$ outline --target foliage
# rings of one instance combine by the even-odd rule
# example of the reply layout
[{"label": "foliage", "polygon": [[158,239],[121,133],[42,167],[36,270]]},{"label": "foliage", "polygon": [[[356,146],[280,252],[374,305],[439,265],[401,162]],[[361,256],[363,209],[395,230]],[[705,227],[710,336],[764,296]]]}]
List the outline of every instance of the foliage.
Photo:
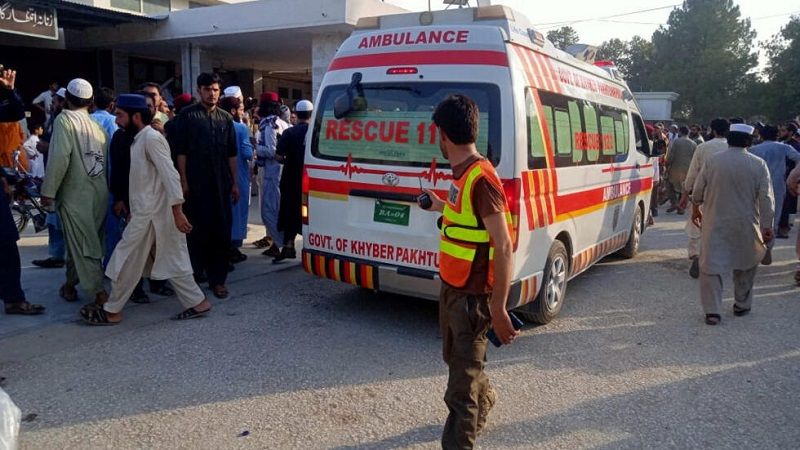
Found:
[{"label": "foliage", "polygon": [[676,115],[695,121],[707,121],[719,115],[728,116],[740,114],[741,96],[754,80],[754,75],[748,73],[757,65],[757,55],[751,52],[751,44],[755,36],[748,19],[742,19],[739,9],[731,0],[685,0],[682,7],[673,10],[666,25],[658,28],[652,36],[652,60],[651,71],[646,77],[650,89],[675,91],[681,95],[672,108]]},{"label": "foliage", "polygon": [[767,100],[766,111],[772,120],[781,121],[792,119],[800,115],[800,16],[793,16],[785,27],[768,42],[764,44],[768,61],[765,72],[769,80],[768,88],[765,96]]},{"label": "foliage", "polygon": [[554,44],[558,49],[565,50],[570,45],[578,43],[579,39],[578,33],[571,26],[562,26],[564,27],[549,31],[546,36],[548,40]]}]

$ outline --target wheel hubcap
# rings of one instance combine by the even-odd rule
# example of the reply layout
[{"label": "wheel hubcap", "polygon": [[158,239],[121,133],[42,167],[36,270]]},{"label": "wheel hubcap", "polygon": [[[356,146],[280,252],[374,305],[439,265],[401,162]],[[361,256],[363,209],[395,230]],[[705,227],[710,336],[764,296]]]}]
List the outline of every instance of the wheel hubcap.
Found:
[{"label": "wheel hubcap", "polygon": [[546,287],[546,295],[547,307],[551,310],[555,309],[562,299],[566,280],[566,265],[564,259],[560,256],[556,256],[551,263],[549,278]]},{"label": "wheel hubcap", "polygon": [[637,206],[637,211],[635,215],[633,230],[633,243],[634,249],[638,249],[640,241],[641,229],[641,218],[642,216],[641,211]]}]

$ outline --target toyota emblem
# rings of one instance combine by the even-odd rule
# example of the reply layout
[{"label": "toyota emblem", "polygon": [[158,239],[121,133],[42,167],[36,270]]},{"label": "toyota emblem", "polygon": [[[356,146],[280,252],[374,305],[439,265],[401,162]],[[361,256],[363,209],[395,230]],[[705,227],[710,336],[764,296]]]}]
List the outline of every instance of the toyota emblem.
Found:
[{"label": "toyota emblem", "polygon": [[394,187],[398,185],[399,183],[399,177],[394,173],[389,173],[383,174],[382,180],[383,184]]}]

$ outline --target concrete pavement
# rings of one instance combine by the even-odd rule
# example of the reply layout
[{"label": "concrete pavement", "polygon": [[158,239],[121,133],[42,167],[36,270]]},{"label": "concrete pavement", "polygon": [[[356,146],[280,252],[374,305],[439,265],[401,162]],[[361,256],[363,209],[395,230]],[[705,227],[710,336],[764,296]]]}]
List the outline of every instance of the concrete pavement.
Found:
[{"label": "concrete pavement", "polygon": [[[376,295],[339,283],[310,277],[296,266],[275,267],[253,256],[232,274],[231,299],[214,302],[214,312],[207,318],[175,324],[166,318],[181,307],[174,298],[128,307],[122,326],[92,329],[75,322],[78,305],[53,305],[48,318],[0,318],[0,376],[8,377],[4,387],[24,412],[37,416],[22,426],[21,448],[230,448],[365,449],[436,448],[446,412],[442,399],[447,371],[441,361],[435,303],[396,296]],[[773,266],[759,268],[753,312],[744,318],[733,317],[730,282],[726,280],[726,308],[721,327],[704,326],[695,282],[686,275],[684,217],[664,216],[644,235],[642,252],[636,260],[606,260],[571,282],[560,318],[545,327],[526,327],[514,346],[490,350],[488,370],[500,396],[486,433],[479,441],[482,448],[796,448],[800,433],[800,334],[798,289],[793,285],[794,239],[778,241]],[[10,332],[7,325],[18,319],[29,323]],[[23,246],[25,261],[40,248]],[[34,272],[25,269],[26,284]],[[59,282],[61,271],[50,271]]]}]

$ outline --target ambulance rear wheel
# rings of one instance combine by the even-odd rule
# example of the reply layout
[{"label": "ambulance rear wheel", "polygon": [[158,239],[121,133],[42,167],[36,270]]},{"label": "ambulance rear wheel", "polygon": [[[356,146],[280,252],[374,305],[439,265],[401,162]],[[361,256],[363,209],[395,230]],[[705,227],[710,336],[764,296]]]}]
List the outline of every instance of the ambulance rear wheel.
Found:
[{"label": "ambulance rear wheel", "polygon": [[638,204],[635,209],[635,213],[628,241],[627,241],[626,246],[619,250],[618,254],[625,259],[629,259],[633,258],[638,254],[642,231],[644,226],[642,209]]},{"label": "ambulance rear wheel", "polygon": [[516,311],[527,321],[540,324],[547,324],[558,315],[565,299],[569,269],[567,250],[561,241],[556,240],[550,249],[544,270],[542,286],[535,300],[521,307]]}]

